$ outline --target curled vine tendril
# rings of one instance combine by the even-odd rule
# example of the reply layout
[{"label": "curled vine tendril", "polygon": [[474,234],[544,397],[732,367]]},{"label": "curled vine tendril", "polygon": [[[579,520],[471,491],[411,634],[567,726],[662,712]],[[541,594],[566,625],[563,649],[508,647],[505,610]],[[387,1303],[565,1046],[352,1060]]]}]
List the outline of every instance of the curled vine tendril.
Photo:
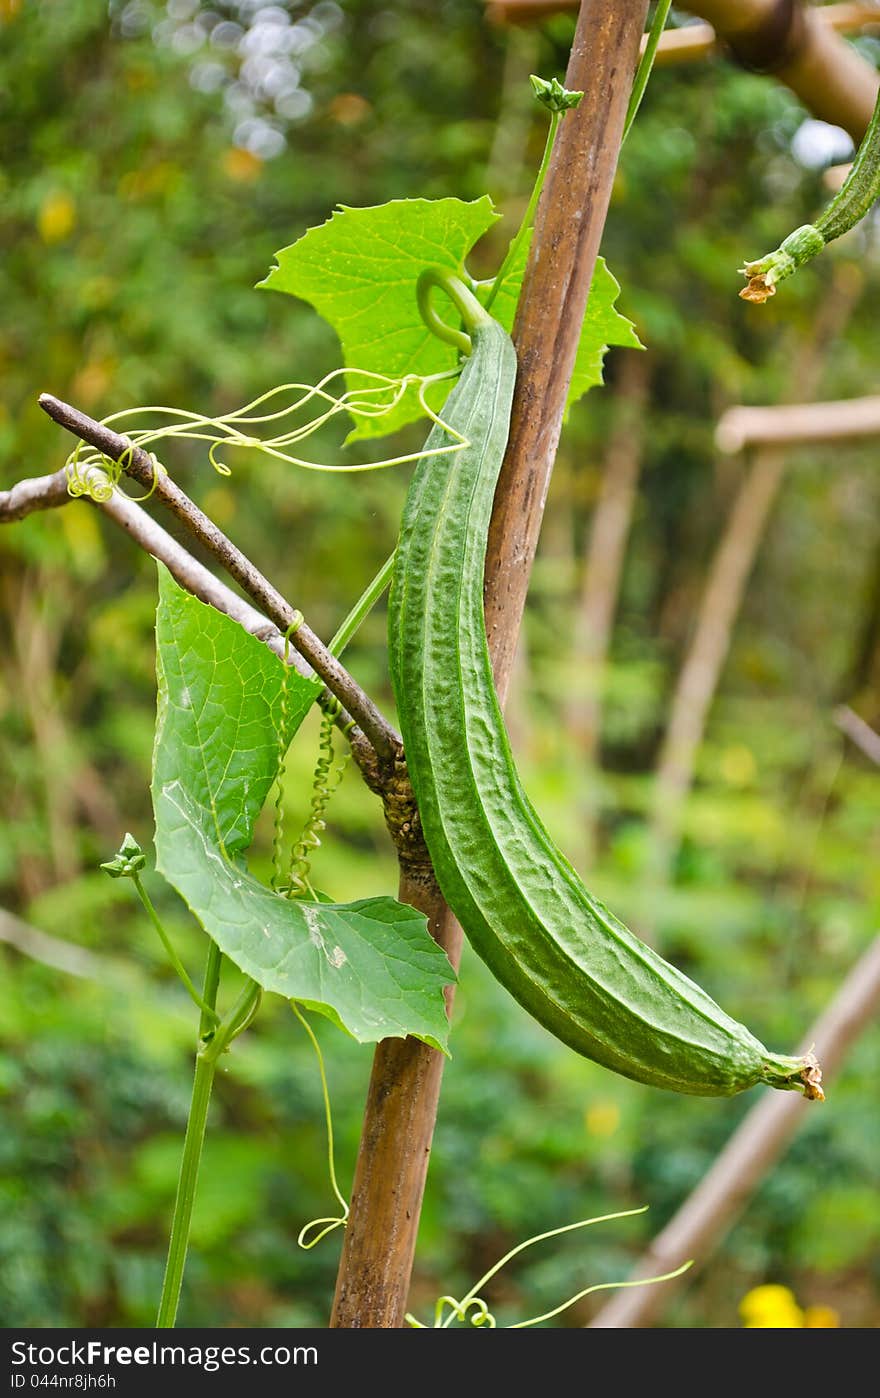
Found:
[{"label": "curled vine tendril", "polygon": [[292,635],[303,624],[303,614],[297,610],[293,620],[284,633],[284,643],[283,660],[284,668],[278,719],[276,730],[278,745],[278,763],[276,779],[276,794],[274,804],[272,860],[273,871],[271,885],[277,892],[281,878],[281,856],[283,840],[283,814],[284,780],[286,772],[286,755],[289,712],[290,644]]},{"label": "curled vine tendril", "polygon": [[339,711],[339,704],[327,708],[322,716],[319,743],[319,752],[314,772],[310,812],[300,838],[292,848],[288,870],[286,897],[297,897],[313,893],[309,880],[311,852],[321,846],[320,834],[326,826],[324,818],[329,801],[343,778],[350,756],[349,750],[339,759],[335,758],[333,739],[335,721]]},{"label": "curled vine tendril", "polygon": [[[485,1301],[478,1293],[513,1257],[537,1243],[559,1235],[596,1224],[638,1215],[646,1211],[645,1207],[617,1212],[580,1221],[553,1229],[530,1238],[511,1249],[487,1271],[461,1300],[448,1296],[439,1297],[435,1305],[433,1327],[428,1327],[409,1312],[405,1317],[407,1324],[414,1328],[448,1328],[456,1321],[476,1327],[497,1328],[497,1322]],[[582,1290],[552,1310],[526,1320],[515,1323],[507,1328],[528,1328],[552,1319],[586,1296],[601,1290],[639,1286],[670,1280],[682,1274],[693,1264],[688,1261],[677,1269],[660,1276],[628,1281],[599,1283]]]},{"label": "curled vine tendril", "polygon": [[[131,455],[137,444],[129,440],[128,447],[116,461],[99,453],[83,457],[83,452],[87,444],[80,441],[68,457],[65,465],[68,481],[68,493],[75,498],[87,496],[96,503],[106,502],[119,487],[119,483],[129,463]],[[131,497],[138,504],[151,498],[157,488],[159,476],[166,471],[154,453],[148,452],[152,473],[150,489],[143,496]],[[99,468],[100,473],[96,477],[95,468]]]},{"label": "curled vine tendril", "polygon": [[[321,1082],[327,1135],[328,1169],[332,1190],[342,1210],[340,1217],[323,1217],[312,1220],[303,1226],[297,1238],[298,1245],[304,1250],[310,1250],[331,1232],[347,1223],[349,1212],[349,1205],[339,1188],[335,1167],[332,1117],[323,1056],[315,1034],[296,1001],[290,1001],[291,1008],[307,1034],[316,1055]],[[318,1230],[312,1238],[312,1232]]]},{"label": "curled vine tendril", "polygon": [[[433,384],[454,376],[456,370],[432,375],[409,374],[395,379],[369,370],[339,368],[324,376],[316,385],[293,383],[276,386],[236,411],[215,417],[169,407],[147,406],[123,410],[104,419],[102,425],[112,427],[146,417],[159,420],[153,425],[130,429],[126,434],[127,450],[117,462],[81,441],[67,458],[68,489],[72,496],[88,495],[98,503],[108,500],[121,481],[129,453],[172,438],[209,442],[208,457],[216,472],[227,477],[232,471],[219,454],[224,449],[250,449],[310,471],[359,473],[391,467],[465,447],[468,440],[445,422],[426,400]],[[411,388],[415,388],[423,414],[447,433],[452,443],[367,463],[333,464],[315,462],[296,455],[291,449],[343,412],[358,420],[378,419],[393,411]],[[151,450],[153,481],[145,500],[155,491],[159,473],[165,469]],[[356,385],[335,394],[331,385],[343,375]],[[97,480],[95,467],[103,473]],[[257,435],[266,428],[270,435]]]}]

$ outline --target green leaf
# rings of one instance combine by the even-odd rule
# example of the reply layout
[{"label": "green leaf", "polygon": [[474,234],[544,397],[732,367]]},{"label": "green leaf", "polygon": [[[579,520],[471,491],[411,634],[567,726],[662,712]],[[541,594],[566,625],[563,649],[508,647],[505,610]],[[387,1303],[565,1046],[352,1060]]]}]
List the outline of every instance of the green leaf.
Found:
[{"label": "green leaf", "polygon": [[[387,896],[343,904],[289,900],[261,884],[248,870],[242,855],[253,835],[253,824],[277,774],[284,668],[277,656],[235,622],[182,591],[160,563],[157,623],[157,666],[159,693],[152,790],[156,829],[157,866],[225,954],[263,987],[321,1012],[361,1042],[411,1034],[445,1051],[448,1030],[442,988],[456,978],[446,957],[428,933],[425,916]],[[286,743],[304,718],[321,685],[289,673]]]},{"label": "green leaf", "polygon": [[[323,225],[308,230],[296,243],[276,253],[277,265],[259,286],[291,294],[308,301],[328,321],[340,338],[346,368],[368,370],[395,377],[412,373],[427,375],[456,368],[457,352],[426,329],[416,303],[416,282],[423,267],[432,264],[460,273],[466,254],[498,217],[487,195],[468,204],[456,198],[394,200],[380,206],[353,208],[340,206]],[[410,389],[393,411],[379,418],[359,421],[349,440],[386,435],[423,415],[416,389]],[[429,399],[435,408],[443,402],[451,384],[441,384]]]},{"label": "green leaf", "polygon": [[[453,371],[458,361],[457,350],[428,331],[418,313],[415,284],[422,269],[432,263],[461,274],[467,254],[498,217],[488,195],[469,203],[454,198],[394,200],[382,205],[363,208],[339,207],[324,224],[309,230],[295,243],[276,254],[277,264],[259,286],[298,296],[312,304],[340,336],[345,368],[369,370],[392,377]],[[601,381],[605,350],[612,345],[642,348],[633,324],[614,308],[621,287],[599,257],[590,290],[567,407]],[[389,414],[357,422],[349,440],[384,436],[423,415],[416,389],[411,388]],[[525,239],[492,307],[493,313],[505,328],[511,331],[523,277],[530,239]],[[438,411],[452,386],[446,380],[429,390],[428,401]],[[480,287],[477,294],[485,301],[489,287]],[[356,378],[349,378],[349,386],[359,386]]]},{"label": "green leaf", "polygon": [[[603,383],[603,363],[606,350],[611,346],[643,348],[632,322],[618,312],[615,306],[621,288],[602,257],[598,257],[591,284],[566,407],[566,418],[572,405],[591,388]],[[522,285],[531,237],[524,240],[492,306],[492,313],[506,329],[511,330]],[[479,287],[477,295],[484,302],[490,287]]]}]

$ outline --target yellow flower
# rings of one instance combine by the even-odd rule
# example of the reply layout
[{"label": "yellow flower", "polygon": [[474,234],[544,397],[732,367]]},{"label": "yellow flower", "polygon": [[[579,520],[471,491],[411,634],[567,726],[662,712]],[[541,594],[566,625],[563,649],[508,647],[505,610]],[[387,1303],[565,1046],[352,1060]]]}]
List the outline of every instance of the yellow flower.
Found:
[{"label": "yellow flower", "polygon": [[789,1288],[776,1284],[765,1284],[749,1291],[740,1301],[739,1310],[745,1328],[802,1328],[804,1324],[804,1314]]}]

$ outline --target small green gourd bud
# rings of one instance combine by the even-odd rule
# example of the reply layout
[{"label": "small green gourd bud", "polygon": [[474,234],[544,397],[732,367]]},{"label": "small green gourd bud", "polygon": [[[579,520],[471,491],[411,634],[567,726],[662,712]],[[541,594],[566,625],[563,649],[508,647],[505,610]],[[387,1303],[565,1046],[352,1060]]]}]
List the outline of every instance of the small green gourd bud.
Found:
[{"label": "small green gourd bud", "polygon": [[144,868],[146,860],[139,843],[130,833],[126,832],[122,844],[112,860],[101,864],[100,867],[112,878],[132,877]]},{"label": "small green gourd bud", "polygon": [[568,91],[556,78],[546,80],[534,74],[529,76],[535,98],[550,111],[556,113],[563,113],[578,106],[585,94],[581,91]]}]

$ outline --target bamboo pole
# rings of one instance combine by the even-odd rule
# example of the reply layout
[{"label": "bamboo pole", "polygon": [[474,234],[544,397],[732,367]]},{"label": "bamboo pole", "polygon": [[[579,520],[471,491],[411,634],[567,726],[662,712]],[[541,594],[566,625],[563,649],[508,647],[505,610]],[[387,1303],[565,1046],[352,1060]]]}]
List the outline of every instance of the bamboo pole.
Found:
[{"label": "bamboo pole", "polygon": [[[519,368],[507,454],[498,487],[486,563],[486,622],[498,690],[503,700],[509,680],[526,591],[589,289],[615,173],[627,104],[647,10],[647,0],[583,0],[566,78],[567,87],[586,91],[586,99],[563,122],[539,207],[514,334]],[[444,1060],[437,1052],[412,1039],[380,1043],[375,1054],[331,1324],[343,1328],[389,1328],[402,1326]],[[431,884],[423,870],[414,878],[404,872],[400,897],[435,915],[432,931],[440,935],[449,956],[457,962],[461,933],[448,913],[437,915]]]},{"label": "bamboo pole", "polygon": [[843,440],[853,440],[880,435],[880,394],[850,400],[757,407],[737,406],[724,413],[716,426],[715,443],[724,453],[735,453],[755,445],[807,445]]},{"label": "bamboo pole", "polygon": [[[690,0],[681,6],[707,22],[666,32],[659,43],[657,65],[699,62],[718,52],[726,52],[746,66],[770,74],[790,88],[815,117],[844,128],[858,143],[870,122],[880,81],[874,67],[845,42],[842,36],[880,23],[880,5],[851,3],[815,6],[794,0],[790,7],[773,0]],[[531,25],[576,8],[577,0],[488,0],[488,16],[497,23]]]}]

